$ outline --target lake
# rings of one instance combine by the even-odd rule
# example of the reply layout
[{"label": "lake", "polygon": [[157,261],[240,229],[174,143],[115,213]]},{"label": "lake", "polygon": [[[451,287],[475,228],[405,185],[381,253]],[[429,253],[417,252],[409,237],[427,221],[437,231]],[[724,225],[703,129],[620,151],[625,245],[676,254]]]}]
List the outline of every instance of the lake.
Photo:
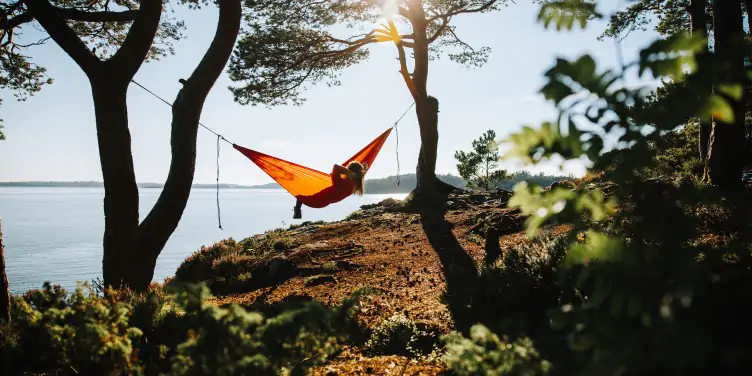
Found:
[{"label": "lake", "polygon": [[[75,288],[76,281],[89,281],[101,277],[102,241],[104,227],[103,208],[104,191],[100,188],[20,188],[0,187],[0,216],[5,247],[6,266],[11,292],[18,293],[41,286],[45,280],[60,284],[67,289]],[[212,189],[194,189],[179,226],[166,245],[157,262],[154,279],[160,281],[172,275],[184,259],[202,246],[230,237],[240,239],[272,229],[306,221],[324,220],[331,221],[341,220],[362,205],[378,202],[388,197],[403,199],[407,194],[396,194],[353,196],[323,209],[303,208],[303,220],[292,220],[295,199],[284,190],[272,189],[220,189],[221,218],[223,230],[218,229],[216,199],[216,191]],[[156,200],[161,189],[140,189],[140,213],[142,220]]]}]

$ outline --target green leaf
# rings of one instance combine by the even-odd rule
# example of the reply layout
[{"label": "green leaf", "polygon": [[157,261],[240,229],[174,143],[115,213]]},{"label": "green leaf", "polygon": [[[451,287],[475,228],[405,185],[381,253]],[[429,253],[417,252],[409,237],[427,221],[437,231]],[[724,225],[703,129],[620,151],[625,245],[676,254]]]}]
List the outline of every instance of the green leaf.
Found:
[{"label": "green leaf", "polygon": [[712,95],[701,109],[699,113],[700,116],[713,116],[717,120],[727,123],[730,123],[734,121],[734,112],[732,107],[725,99],[718,95]]},{"label": "green leaf", "polygon": [[538,14],[537,20],[543,23],[544,27],[548,28],[552,23],[556,25],[557,30],[565,29],[570,31],[576,22],[583,29],[587,26],[587,22],[592,19],[603,17],[595,10],[597,4],[584,0],[562,0],[547,2],[542,5]]},{"label": "green leaf", "polygon": [[609,236],[600,232],[593,230],[588,230],[587,235],[587,240],[582,244],[575,244],[570,248],[569,252],[565,258],[565,266],[571,266],[581,264],[587,264],[592,261],[596,260],[605,261],[614,261],[620,259],[624,248],[624,244],[622,239]]},{"label": "green leaf", "polygon": [[722,84],[717,87],[718,91],[730,97],[735,100],[739,100],[742,98],[744,87],[740,84]]}]

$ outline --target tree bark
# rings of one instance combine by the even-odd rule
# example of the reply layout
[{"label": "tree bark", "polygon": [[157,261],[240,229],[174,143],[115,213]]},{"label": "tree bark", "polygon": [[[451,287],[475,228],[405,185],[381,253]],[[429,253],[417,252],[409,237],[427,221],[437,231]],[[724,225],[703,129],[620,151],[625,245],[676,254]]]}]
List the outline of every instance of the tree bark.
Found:
[{"label": "tree bark", "polygon": [[[707,37],[707,25],[706,4],[706,0],[691,0],[688,10],[690,15],[691,31],[693,35],[701,34],[703,36]],[[711,123],[706,119],[700,119],[698,140],[698,144],[700,157],[704,161],[707,157],[708,147],[711,130]],[[705,47],[699,54],[701,59],[707,56],[707,43]],[[712,86],[707,88],[708,91],[712,91]]]},{"label": "tree bark", "polygon": [[[721,188],[734,190],[742,187],[741,176],[744,164],[745,146],[745,101],[743,97],[738,100],[730,97],[726,98],[731,104],[734,115],[734,122],[727,122],[717,121],[713,124],[705,170],[705,180]],[[744,43],[743,20],[740,1],[713,0],[714,9],[715,43],[716,65],[720,71],[719,78],[719,83],[741,84],[745,82],[744,57]]]},{"label": "tree bark", "polygon": [[429,47],[430,43],[427,33],[428,22],[423,7],[423,1],[411,1],[408,5],[414,37],[413,44],[414,68],[412,76],[413,95],[416,103],[416,113],[419,125],[421,140],[421,144],[416,172],[417,184],[414,192],[416,197],[429,197],[437,193],[447,193],[455,189],[452,186],[441,181],[435,176],[435,170],[437,158],[438,137],[438,112],[439,104],[437,99],[428,95],[427,88],[429,57]]},{"label": "tree bark", "polygon": [[0,320],[4,320],[5,322],[9,323],[11,319],[10,312],[10,300],[9,285],[6,273],[4,250],[1,221],[0,222]]},{"label": "tree bark", "polygon": [[100,161],[104,184],[104,205],[105,227],[103,242],[103,277],[105,286],[119,287],[132,279],[128,272],[133,269],[131,265],[140,261],[134,253],[138,238],[139,208],[139,197],[131,151],[131,142],[128,122],[126,98],[128,81],[108,82],[107,72],[100,75],[92,75],[90,79],[95,112]]},{"label": "tree bark", "polygon": [[188,201],[194,176],[195,167],[198,124],[205,100],[229,59],[240,29],[241,11],[240,0],[219,0],[219,19],[214,39],[199,64],[186,82],[173,103],[171,141],[172,159],[165,185],[155,205],[140,226],[140,235],[138,247],[139,257],[144,265],[135,270],[136,277],[131,283],[135,289],[146,289],[152,280],[157,258],[171,235],[177,227]]}]

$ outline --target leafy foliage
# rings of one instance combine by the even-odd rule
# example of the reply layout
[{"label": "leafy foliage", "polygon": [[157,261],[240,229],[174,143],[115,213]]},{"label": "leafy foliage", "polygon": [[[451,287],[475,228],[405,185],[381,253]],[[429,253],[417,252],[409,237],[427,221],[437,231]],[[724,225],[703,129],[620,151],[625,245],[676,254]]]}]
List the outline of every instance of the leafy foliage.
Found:
[{"label": "leafy foliage", "polygon": [[455,158],[458,162],[457,167],[460,175],[465,181],[468,188],[472,188],[484,190],[490,190],[499,187],[500,183],[508,177],[506,171],[499,169],[498,165],[499,155],[499,149],[496,140],[496,133],[492,130],[488,130],[480,137],[472,142],[472,150],[468,152],[460,151],[455,152]]},{"label": "leafy foliage", "polygon": [[321,363],[338,350],[352,325],[352,314],[357,310],[358,300],[363,292],[357,292],[338,307],[329,309],[317,302],[281,306],[267,313],[247,311],[236,305],[221,307],[205,302],[210,292],[204,285],[174,285],[169,295],[157,287],[145,295],[122,291],[107,290],[102,297],[89,287],[83,285],[70,295],[59,287],[46,284],[43,289],[30,291],[23,296],[14,298],[12,324],[0,327],[0,357],[3,371],[9,375],[23,372],[75,374],[167,374],[190,375],[206,374],[229,375],[252,373],[261,375],[302,374],[310,367]]},{"label": "leafy foliage", "polygon": [[[39,30],[33,15],[22,0],[11,0],[0,2],[0,42],[3,46],[0,50],[0,89],[8,89],[19,100],[24,100],[29,96],[39,92],[45,84],[50,84],[54,81],[47,74],[47,69],[35,63],[33,57],[27,54],[32,48],[47,43],[51,37],[34,31]],[[50,1],[59,14],[82,40],[99,58],[106,59],[113,55],[123,42],[138,9],[139,2],[135,0],[119,0],[115,1],[103,0],[54,0]],[[155,40],[146,59],[151,60],[175,53],[173,43],[183,37],[184,23],[170,15],[175,12],[167,3]]]},{"label": "leafy foliage", "polygon": [[520,338],[514,341],[502,340],[495,334],[482,325],[474,325],[471,329],[470,338],[466,338],[455,333],[442,337],[447,343],[447,352],[444,359],[453,374],[458,375],[545,375],[550,373],[552,366],[550,362],[541,357],[530,338]]},{"label": "leafy foliage", "polygon": [[[624,38],[632,32],[638,30],[645,30],[652,20],[656,20],[655,31],[664,36],[683,34],[688,34],[690,30],[690,16],[688,10],[690,0],[639,0],[633,2],[625,9],[617,12],[611,16],[608,27],[600,38]],[[707,1],[706,11],[707,15],[707,30],[713,30],[711,2]]]},{"label": "leafy foliage", "polygon": [[375,355],[402,355],[410,357],[418,357],[430,353],[438,343],[439,339],[438,335],[424,324],[414,322],[402,314],[397,313],[378,324],[373,330],[370,337],[365,344],[365,349],[367,353]]},{"label": "leafy foliage", "polygon": [[226,293],[246,291],[255,288],[266,286],[276,281],[283,280],[292,275],[296,270],[295,266],[285,259],[280,253],[295,246],[294,240],[286,234],[284,230],[279,229],[270,231],[258,236],[247,238],[239,242],[229,239],[218,242],[208,247],[203,247],[181,263],[176,272],[174,282],[205,282],[214,293]]},{"label": "leafy foliage", "polygon": [[[506,4],[505,0],[485,1],[427,0],[417,1],[360,1],[348,0],[326,1],[287,1],[258,0],[247,3],[246,26],[230,63],[229,76],[237,85],[230,88],[236,101],[245,104],[273,106],[287,104],[302,104],[302,94],[306,88],[320,82],[338,86],[340,71],[368,59],[368,46],[377,43],[395,43],[400,57],[402,74],[406,81],[415,81],[407,75],[406,49],[413,49],[416,55],[428,54],[432,59],[444,56],[455,62],[469,66],[482,66],[487,60],[490,49],[486,47],[474,48],[460,39],[451,20],[461,14],[491,12]],[[380,28],[373,27],[385,17],[391,24]],[[334,30],[341,30],[349,36],[336,36]],[[424,25],[415,31],[415,25]]]},{"label": "leafy foliage", "polygon": [[[752,249],[749,236],[750,224],[746,213],[749,201],[685,180],[673,185],[663,171],[687,151],[686,134],[692,131],[693,124],[678,128],[690,119],[711,117],[729,120],[733,115],[726,100],[699,87],[717,72],[710,66],[696,63],[695,54],[704,49],[704,39],[677,34],[656,41],[642,50],[637,59],[618,71],[600,69],[592,57],[585,55],[572,60],[560,59],[544,74],[547,81],[540,91],[558,107],[558,120],[546,122],[536,128],[527,126],[509,138],[510,155],[535,164],[556,155],[566,160],[586,158],[593,164],[588,173],[599,178],[574,190],[557,188],[546,190],[529,183],[518,184],[509,205],[528,215],[527,232],[534,239],[549,225],[567,224],[563,252],[543,263],[523,259],[520,269],[504,262],[487,271],[508,270],[520,280],[547,281],[537,290],[529,289],[512,298],[548,311],[548,315],[519,328],[509,325],[508,315],[478,315],[492,330],[531,339],[557,374],[633,374],[740,373],[750,361],[746,333],[751,325],[746,318],[752,310],[747,286],[752,279]],[[500,362],[467,339],[456,339],[457,347],[449,352],[453,366],[460,365],[460,372],[479,373],[514,361]],[[656,99],[641,87],[626,87],[624,78],[630,73],[678,82],[692,77],[667,95]],[[499,284],[486,283],[489,289],[532,285],[499,278]],[[723,82],[726,92],[737,93],[741,83]],[[573,12],[571,8],[559,7],[557,12]],[[546,270],[543,279],[534,278]]]}]

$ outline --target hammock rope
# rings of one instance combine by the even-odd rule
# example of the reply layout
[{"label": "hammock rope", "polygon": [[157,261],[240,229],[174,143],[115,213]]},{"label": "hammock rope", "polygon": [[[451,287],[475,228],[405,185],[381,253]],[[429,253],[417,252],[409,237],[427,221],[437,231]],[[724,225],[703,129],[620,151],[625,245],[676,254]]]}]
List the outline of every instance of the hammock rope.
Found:
[{"label": "hammock rope", "polygon": [[[219,196],[219,191],[220,165],[219,161],[221,140],[231,145],[237,149],[237,145],[226,138],[221,134],[215,131],[202,123],[199,120],[197,124],[217,137],[216,150],[217,150],[216,157],[217,174],[216,175],[216,198],[218,222],[218,228],[222,231],[221,214]],[[401,173],[400,173],[399,150],[399,138],[398,123],[404,118],[408,112],[415,104],[414,101],[399,117],[385,134],[391,130],[395,130],[396,142],[397,174],[397,184],[399,187]],[[132,79],[131,82],[170,107],[174,107],[172,104],[143,85]]]}]

